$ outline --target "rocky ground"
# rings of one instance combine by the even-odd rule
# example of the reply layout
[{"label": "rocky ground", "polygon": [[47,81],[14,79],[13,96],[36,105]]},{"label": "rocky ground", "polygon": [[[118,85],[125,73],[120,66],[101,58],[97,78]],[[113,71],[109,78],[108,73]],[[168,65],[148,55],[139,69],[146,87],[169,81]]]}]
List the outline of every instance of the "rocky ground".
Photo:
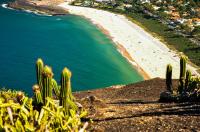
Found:
[{"label": "rocky ground", "polygon": [[[200,121],[200,103],[159,103],[159,97],[161,92],[165,91],[165,80],[157,78],[155,79],[146,81],[138,83],[125,86],[115,86],[107,88],[89,91],[75,93],[76,98],[88,109],[89,113],[88,117],[85,120],[93,119],[93,122],[90,127],[89,131],[109,131],[107,132],[118,131],[128,132],[135,131],[194,131],[192,132],[200,131],[200,123],[197,121]],[[177,86],[178,82],[174,79],[174,86]]]},{"label": "rocky ground", "polygon": [[43,1],[39,0],[16,0],[16,1],[8,3],[8,6],[15,9],[22,10],[30,10],[34,12],[36,12],[40,14],[57,15],[64,15],[68,13],[67,11],[57,6],[59,3],[63,3],[65,1],[63,0],[41,0]]}]

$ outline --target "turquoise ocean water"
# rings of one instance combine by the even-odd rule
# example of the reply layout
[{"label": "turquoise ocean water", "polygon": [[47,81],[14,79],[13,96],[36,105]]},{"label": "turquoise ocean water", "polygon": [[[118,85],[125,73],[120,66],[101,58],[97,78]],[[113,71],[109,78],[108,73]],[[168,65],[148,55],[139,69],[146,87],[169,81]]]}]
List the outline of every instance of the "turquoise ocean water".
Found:
[{"label": "turquoise ocean water", "polygon": [[[0,87],[12,88],[25,91],[30,94],[32,91],[32,86],[36,81],[35,62],[39,57],[43,59],[46,64],[52,66],[56,80],[59,81],[61,71],[64,67],[68,67],[72,72],[72,83],[73,91],[85,90],[104,87],[119,84],[126,84],[136,82],[143,80],[141,76],[127,61],[117,50],[110,39],[97,28],[87,20],[81,17],[72,15],[60,16],[55,16],[51,17],[47,16],[41,16],[31,13],[20,11],[11,10],[0,7]],[[7,2],[1,0],[0,4]]]}]

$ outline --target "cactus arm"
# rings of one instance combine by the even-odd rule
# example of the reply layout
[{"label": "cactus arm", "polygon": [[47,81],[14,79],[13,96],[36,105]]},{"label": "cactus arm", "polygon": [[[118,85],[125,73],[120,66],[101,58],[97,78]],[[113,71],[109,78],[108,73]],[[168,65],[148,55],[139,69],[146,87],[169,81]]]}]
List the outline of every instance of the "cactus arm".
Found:
[{"label": "cactus arm", "polygon": [[169,92],[173,92],[172,87],[172,67],[169,63],[167,66],[166,77],[166,83],[167,89]]},{"label": "cactus arm", "polygon": [[42,59],[39,58],[36,63],[36,71],[37,79],[37,83],[40,87],[42,90],[42,74],[44,66],[44,64],[42,60]]},{"label": "cactus arm", "polygon": [[182,56],[180,59],[180,72],[179,85],[179,92],[181,95],[182,91],[183,93],[185,80],[186,68],[186,57]]},{"label": "cactus arm", "polygon": [[57,83],[55,79],[52,79],[52,86],[54,93],[58,98],[60,94],[60,88]]},{"label": "cactus arm", "polygon": [[42,96],[40,91],[39,84],[38,86],[37,84],[33,86],[34,96],[35,101],[37,105],[42,104],[43,103]]},{"label": "cactus arm", "polygon": [[183,55],[180,59],[180,79],[183,78],[185,78],[186,70],[186,57],[183,57]]},{"label": "cactus arm", "polygon": [[42,92],[43,102],[45,106],[47,102],[47,99],[46,101],[47,97],[52,97],[52,80],[53,74],[51,68],[49,66],[45,66],[43,72],[42,81],[43,89],[42,87]]},{"label": "cactus arm", "polygon": [[188,91],[189,84],[191,80],[191,71],[187,70],[186,73],[185,86],[185,92]]},{"label": "cactus arm", "polygon": [[68,114],[69,112],[69,107],[73,107],[76,106],[72,100],[73,100],[73,98],[71,88],[70,77],[71,79],[71,72],[66,68],[64,68],[63,72],[62,70],[61,79],[61,83],[60,98],[60,105],[63,106],[64,110],[65,108],[65,113]]}]

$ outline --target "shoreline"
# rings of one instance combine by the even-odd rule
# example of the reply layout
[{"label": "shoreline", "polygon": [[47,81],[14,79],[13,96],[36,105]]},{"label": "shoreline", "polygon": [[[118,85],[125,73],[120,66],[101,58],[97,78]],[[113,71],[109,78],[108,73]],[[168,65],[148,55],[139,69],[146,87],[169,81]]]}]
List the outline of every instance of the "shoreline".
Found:
[{"label": "shoreline", "polygon": [[134,69],[136,69],[138,73],[142,76],[144,80],[148,80],[151,79],[149,75],[138,65],[128,52],[124,46],[123,48],[123,45],[113,41],[113,38],[110,34],[108,30],[107,32],[107,30],[103,28],[104,27],[98,24],[95,24],[91,19],[85,18],[87,19],[91,22],[98,28],[100,28],[98,29],[102,31],[100,32],[102,32],[109,38],[110,38],[114,45],[120,53],[125,59],[127,59],[128,62],[132,65]]},{"label": "shoreline", "polygon": [[24,12],[31,13],[41,16],[54,16],[45,12],[41,12],[37,10],[21,9],[13,8],[11,7],[7,4],[1,4],[2,7],[6,9],[13,10],[19,10]]},{"label": "shoreline", "polygon": [[120,53],[121,53],[123,57],[125,57],[128,61],[140,74],[143,78],[144,80],[148,80],[151,79],[149,75],[147,75],[149,74],[145,72],[135,61],[130,55],[127,51],[123,46],[124,45],[118,44],[116,44],[117,48],[118,48]]},{"label": "shoreline", "polygon": [[[7,8],[12,9],[21,10],[29,12],[32,12],[39,15],[56,16],[60,15],[64,15],[68,14],[68,12],[62,8],[58,7],[57,5],[61,3],[56,3],[50,4],[47,2],[46,2],[42,4],[38,3],[38,1],[24,0],[17,0],[13,2],[8,2],[6,5]],[[4,3],[4,7],[5,9],[5,5]]]},{"label": "shoreline", "polygon": [[[140,64],[137,64],[135,60],[132,58],[130,54],[123,45],[119,43],[114,41],[112,36],[111,36],[109,31],[105,29],[102,25],[98,24],[97,24],[89,18],[86,17],[82,15],[78,15],[82,17],[83,17],[88,20],[93,24],[104,34],[111,40],[116,48],[117,51],[128,61],[135,70],[137,70],[138,73],[142,76],[144,80],[147,80],[152,79],[148,74],[147,72],[142,69],[143,68],[138,65]],[[77,15],[79,14],[74,14]]]},{"label": "shoreline", "polygon": [[[81,7],[68,5],[66,1],[64,3],[57,5],[65,9],[71,14],[82,16],[88,19],[100,29],[105,34],[113,41],[117,48],[121,53],[138,71],[143,77],[147,79],[159,77],[161,78],[165,78],[166,66],[170,63],[173,67],[173,78],[175,79],[179,78],[179,53],[170,49],[162,42],[157,38],[154,37],[143,29],[134,23],[129,20],[125,16],[113,13],[107,11],[101,10],[85,7]],[[187,69],[191,70],[193,75],[199,75],[196,68],[188,64],[187,65]]]}]

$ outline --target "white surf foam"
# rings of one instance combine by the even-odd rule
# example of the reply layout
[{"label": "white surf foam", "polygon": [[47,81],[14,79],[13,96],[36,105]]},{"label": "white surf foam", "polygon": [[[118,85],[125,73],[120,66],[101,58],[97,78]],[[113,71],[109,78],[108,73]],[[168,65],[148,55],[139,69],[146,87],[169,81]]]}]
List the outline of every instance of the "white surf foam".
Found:
[{"label": "white surf foam", "polygon": [[7,5],[9,4],[2,4],[1,6],[4,8],[8,8]]},{"label": "white surf foam", "polygon": [[3,8],[14,10],[13,8],[8,7],[8,4],[5,4],[5,3],[1,5]]},{"label": "white surf foam", "polygon": [[[51,16],[53,15],[43,14],[39,13],[35,11],[27,10],[23,10],[24,12],[31,13],[41,16]],[[3,8],[14,10],[13,8],[7,6],[9,5],[4,3],[1,5]]]},{"label": "white surf foam", "polygon": [[48,14],[43,14],[36,12],[38,11],[25,10],[24,11],[28,13],[32,13],[40,16],[53,16]]}]

